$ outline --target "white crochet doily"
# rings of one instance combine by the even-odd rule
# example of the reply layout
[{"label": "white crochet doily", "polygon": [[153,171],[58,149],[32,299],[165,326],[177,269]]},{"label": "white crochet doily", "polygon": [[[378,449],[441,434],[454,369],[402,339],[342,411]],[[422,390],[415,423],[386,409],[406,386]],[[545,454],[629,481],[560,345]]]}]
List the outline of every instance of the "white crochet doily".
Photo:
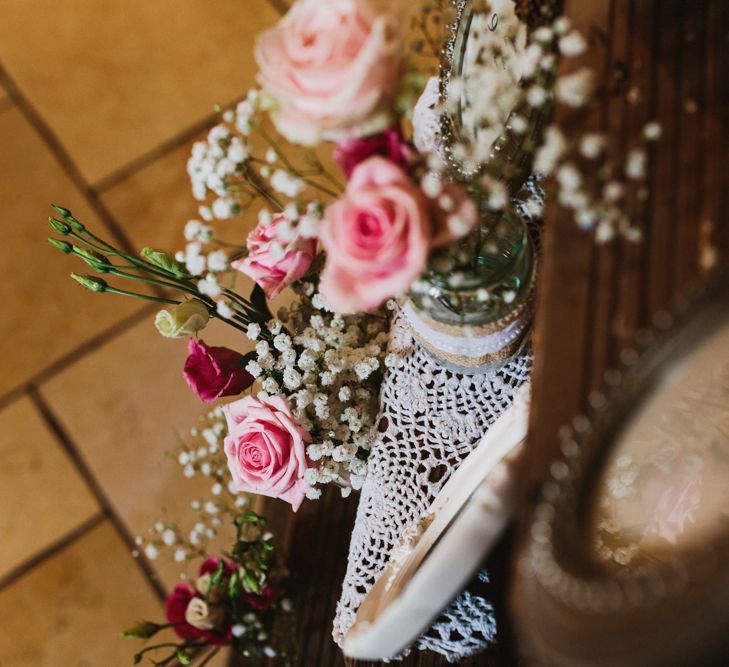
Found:
[{"label": "white crochet doily", "polygon": [[[504,365],[484,374],[470,375],[454,373],[437,364],[412,337],[406,318],[400,314],[393,325],[390,349],[397,357],[397,364],[388,370],[383,383],[378,434],[368,461],[368,474],[362,490],[349,550],[348,565],[334,623],[333,636],[338,645],[353,622],[359,605],[383,569],[400,534],[425,512],[452,473],[477,444],[487,429],[512,402],[517,389],[530,377],[531,353],[528,349]],[[493,620],[489,605],[466,592],[459,597],[427,633],[414,643],[416,648],[436,651],[453,660],[481,651],[493,637]]]}]

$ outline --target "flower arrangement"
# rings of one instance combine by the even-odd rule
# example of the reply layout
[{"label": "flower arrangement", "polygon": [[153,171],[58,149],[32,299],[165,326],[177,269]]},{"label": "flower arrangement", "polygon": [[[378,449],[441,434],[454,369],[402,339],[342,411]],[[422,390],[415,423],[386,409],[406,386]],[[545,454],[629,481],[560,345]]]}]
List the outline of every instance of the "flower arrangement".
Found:
[{"label": "flower arrangement", "polygon": [[[641,238],[640,224],[627,208],[646,199],[647,144],[661,136],[659,123],[649,122],[628,152],[619,152],[602,133],[584,127],[584,119],[600,97],[623,92],[600,88],[588,67],[559,75],[559,61],[580,56],[589,43],[546,3],[476,0],[467,48],[455,49],[464,0],[423,0],[405,22],[400,14],[375,11],[366,0],[297,0],[278,24],[260,35],[255,48],[259,82],[235,108],[221,110],[221,121],[193,146],[187,169],[199,215],[184,225],[185,249],[175,252],[147,247],[137,254],[96,236],[65,207],[55,206],[53,247],[84,262],[94,273],[71,277],[90,291],[137,298],[162,304],[154,323],[162,337],[189,340],[183,378],[204,403],[232,400],[212,410],[195,436],[203,441],[178,453],[185,476],[210,475],[215,499],[192,505],[203,517],[188,534],[162,521],[140,546],[151,559],[164,547],[174,546],[174,559],[203,558],[194,583],[180,584],[167,601],[168,622],[182,641],[167,660],[186,661],[193,650],[229,643],[245,655],[270,655],[265,624],[273,610],[285,606],[269,576],[273,561],[271,539],[260,531],[265,520],[243,507],[243,492],[279,498],[297,510],[305,498],[318,499],[323,485],[336,485],[344,497],[363,486],[379,408],[379,389],[385,372],[398,361],[387,349],[391,321],[403,296],[422,303],[444,297],[432,278],[457,289],[498,255],[506,221],[540,214],[545,195],[601,243],[619,236],[635,242]],[[241,333],[240,350],[208,345],[200,336],[213,317]],[[209,558],[205,544],[219,529],[225,514],[237,533],[230,553]],[[219,222],[235,218],[257,206],[257,224],[246,236],[224,237]],[[502,291],[473,289],[474,308],[497,300],[508,310],[518,295],[506,282]],[[128,634],[150,637],[166,625],[142,624]],[[548,122],[555,108],[569,118],[570,132]],[[234,285],[242,272],[256,284],[247,295]],[[273,315],[271,303],[289,289],[293,298]],[[118,281],[144,285],[143,290],[122,289]]]},{"label": "flower arrangement", "polygon": [[[100,275],[71,276],[92,291],[126,295],[166,304],[154,321],[163,337],[190,339],[183,377],[204,403],[237,396],[256,385],[260,393],[240,398],[225,408],[230,473],[239,490],[283,498],[296,510],[304,497],[318,498],[320,484],[335,483],[346,493],[361,487],[378,404],[378,387],[384,370],[391,309],[384,304],[409,292],[428,292],[427,275],[444,274],[452,283],[493,249],[501,226],[476,225],[489,212],[516,214],[521,207],[537,214],[542,204],[521,185],[532,170],[543,175],[541,186],[602,242],[618,233],[635,240],[641,234],[620,203],[643,196],[646,155],[642,147],[629,150],[622,171],[604,136],[593,131],[568,137],[554,124],[542,131],[540,122],[556,104],[578,110],[590,107],[595,98],[592,72],[585,68],[557,77],[558,58],[579,56],[587,44],[563,16],[529,32],[509,2],[482,3],[486,23],[473,26],[461,71],[447,70],[441,78],[440,102],[430,110],[441,118],[441,132],[433,145],[416,147],[411,139],[412,100],[424,87],[415,62],[440,42],[431,31],[451,25],[460,2],[424,3],[412,25],[427,38],[414,40],[410,49],[394,15],[375,12],[366,0],[299,0],[278,24],[260,35],[255,48],[260,83],[194,147],[187,166],[200,217],[185,224],[186,249],[175,253],[147,248],[135,256],[94,235],[66,209],[59,206],[50,226],[64,238],[50,240],[58,249],[82,260]],[[199,337],[211,317],[220,319],[253,340],[256,349],[246,353],[208,345]],[[259,204],[258,223],[244,242],[220,238],[214,222],[233,217]],[[158,292],[132,292],[109,284],[106,277],[146,282]],[[267,303],[290,287],[295,299],[274,317]],[[234,289],[236,274],[244,273],[257,284],[248,296]],[[455,135],[448,123],[458,108],[466,122]],[[649,142],[661,133],[657,123],[648,124],[642,137]],[[319,145],[334,141],[332,157],[322,156]],[[333,160],[342,168],[338,175],[324,165]]]},{"label": "flower arrangement", "polygon": [[[208,664],[223,646],[248,658],[287,657],[286,638],[275,636],[274,619],[278,613],[291,613],[293,604],[283,595],[286,572],[277,558],[273,535],[265,529],[267,520],[249,508],[250,498],[239,493],[234,483],[227,481],[225,452],[221,446],[224,430],[222,408],[215,408],[202,419],[201,426],[192,430],[191,437],[182,442],[174,455],[186,479],[201,475],[211,480],[211,499],[194,499],[190,505],[199,518],[189,531],[167,518],[158,520],[150,530],[148,538],[136,537],[136,557],[142,552],[152,561],[166,555],[181,565],[194,563],[196,572],[191,578],[185,570],[165,601],[166,623],[143,621],[121,633],[128,638],[149,639],[170,629],[178,638],[149,645],[134,655],[134,665],[149,655],[154,665],[187,664],[200,657],[200,665]],[[218,555],[213,555],[215,543],[230,538],[230,547]]]}]

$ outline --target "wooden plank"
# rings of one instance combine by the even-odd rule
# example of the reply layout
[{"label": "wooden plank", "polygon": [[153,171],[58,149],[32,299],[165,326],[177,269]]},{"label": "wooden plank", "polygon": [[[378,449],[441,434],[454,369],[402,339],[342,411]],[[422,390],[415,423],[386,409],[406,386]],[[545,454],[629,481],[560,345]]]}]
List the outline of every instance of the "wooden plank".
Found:
[{"label": "wooden plank", "polygon": [[[543,258],[537,305],[534,376],[528,452],[521,472],[525,497],[531,496],[543,477],[552,457],[553,445],[558,429],[579,411],[583,400],[583,378],[589,352],[584,345],[587,335],[593,289],[590,278],[595,246],[590,237],[577,228],[570,215],[547,206]],[[609,35],[610,3],[588,3],[577,0],[565,2],[565,14],[571,18],[573,25],[590,39],[590,49],[582,56],[565,62],[565,72],[590,64],[600,74],[605,71],[606,50],[596,35]],[[601,114],[600,110],[594,114],[592,126],[599,129]],[[562,117],[558,114],[555,120],[559,123]]]}]

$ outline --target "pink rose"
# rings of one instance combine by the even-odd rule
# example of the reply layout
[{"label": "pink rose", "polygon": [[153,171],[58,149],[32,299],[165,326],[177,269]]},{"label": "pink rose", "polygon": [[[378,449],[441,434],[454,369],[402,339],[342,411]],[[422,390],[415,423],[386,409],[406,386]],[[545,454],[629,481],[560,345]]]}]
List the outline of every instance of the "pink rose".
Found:
[{"label": "pink rose", "polygon": [[308,270],[316,254],[317,240],[298,237],[291,241],[284,241],[280,233],[281,226],[290,224],[284,214],[277,214],[269,224],[260,223],[249,235],[247,239],[248,257],[232,262],[232,267],[244,273],[261,286],[268,298],[276,298],[287,285],[304,276]]},{"label": "pink rose", "polygon": [[[352,173],[345,195],[327,208],[321,230],[321,239],[327,251],[327,261],[321,278],[320,289],[328,303],[336,312],[350,313],[373,309],[392,296],[405,292],[425,268],[429,249],[452,238],[445,224],[446,214],[434,200],[429,199],[401,168],[385,158],[374,156],[357,165]],[[453,210],[474,223],[476,216],[475,205],[458,186],[450,185],[443,190],[451,198]]]},{"label": "pink rose", "polygon": [[186,381],[192,390],[205,402],[210,403],[223,396],[238,395],[253,384],[254,378],[240,365],[243,355],[224,347],[209,347],[202,340],[198,341],[191,338],[188,345],[188,356],[185,362],[183,373]]},{"label": "pink rose", "polygon": [[400,128],[396,125],[372,136],[347,138],[338,143],[334,152],[334,158],[349,179],[356,166],[368,158],[378,154],[403,167],[407,167],[412,150],[410,145],[403,138]]},{"label": "pink rose", "polygon": [[248,396],[223,406],[229,432],[223,443],[230,471],[238,491],[255,493],[284,500],[290,503],[295,512],[303,500],[308,485],[303,478],[307,465],[305,444],[310,438],[309,434],[297,425],[286,399],[278,395],[262,399]]},{"label": "pink rose", "polygon": [[398,84],[402,58],[401,42],[394,18],[386,15],[377,16],[365,0],[299,0],[275,27],[262,33],[256,44],[255,55],[260,71],[259,84],[277,103],[274,121],[278,130],[290,141],[310,145],[329,139],[372,131],[373,117],[389,105]]}]

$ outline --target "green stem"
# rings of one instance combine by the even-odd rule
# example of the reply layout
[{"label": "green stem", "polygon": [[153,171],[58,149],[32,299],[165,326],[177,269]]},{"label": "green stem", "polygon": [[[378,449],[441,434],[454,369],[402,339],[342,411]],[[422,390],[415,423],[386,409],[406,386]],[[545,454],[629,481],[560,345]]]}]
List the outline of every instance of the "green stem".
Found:
[{"label": "green stem", "polygon": [[289,171],[294,174],[312,187],[336,199],[339,197],[339,194],[312,180],[302,176],[300,171],[292,164],[280,149],[276,141],[271,137],[267,133],[262,127],[259,131],[261,135],[270,145],[276,152],[278,156]]},{"label": "green stem", "polygon": [[179,282],[173,283],[128,273],[118,270],[118,266],[112,266],[109,272],[119,277],[127,279],[134,280],[172,289],[191,294],[199,299],[201,296],[198,290],[193,288],[188,287],[185,283]]},{"label": "green stem", "polygon": [[107,292],[140,299],[161,303],[176,305],[181,303],[180,301],[146,295],[127,291],[107,286],[104,291]]}]

